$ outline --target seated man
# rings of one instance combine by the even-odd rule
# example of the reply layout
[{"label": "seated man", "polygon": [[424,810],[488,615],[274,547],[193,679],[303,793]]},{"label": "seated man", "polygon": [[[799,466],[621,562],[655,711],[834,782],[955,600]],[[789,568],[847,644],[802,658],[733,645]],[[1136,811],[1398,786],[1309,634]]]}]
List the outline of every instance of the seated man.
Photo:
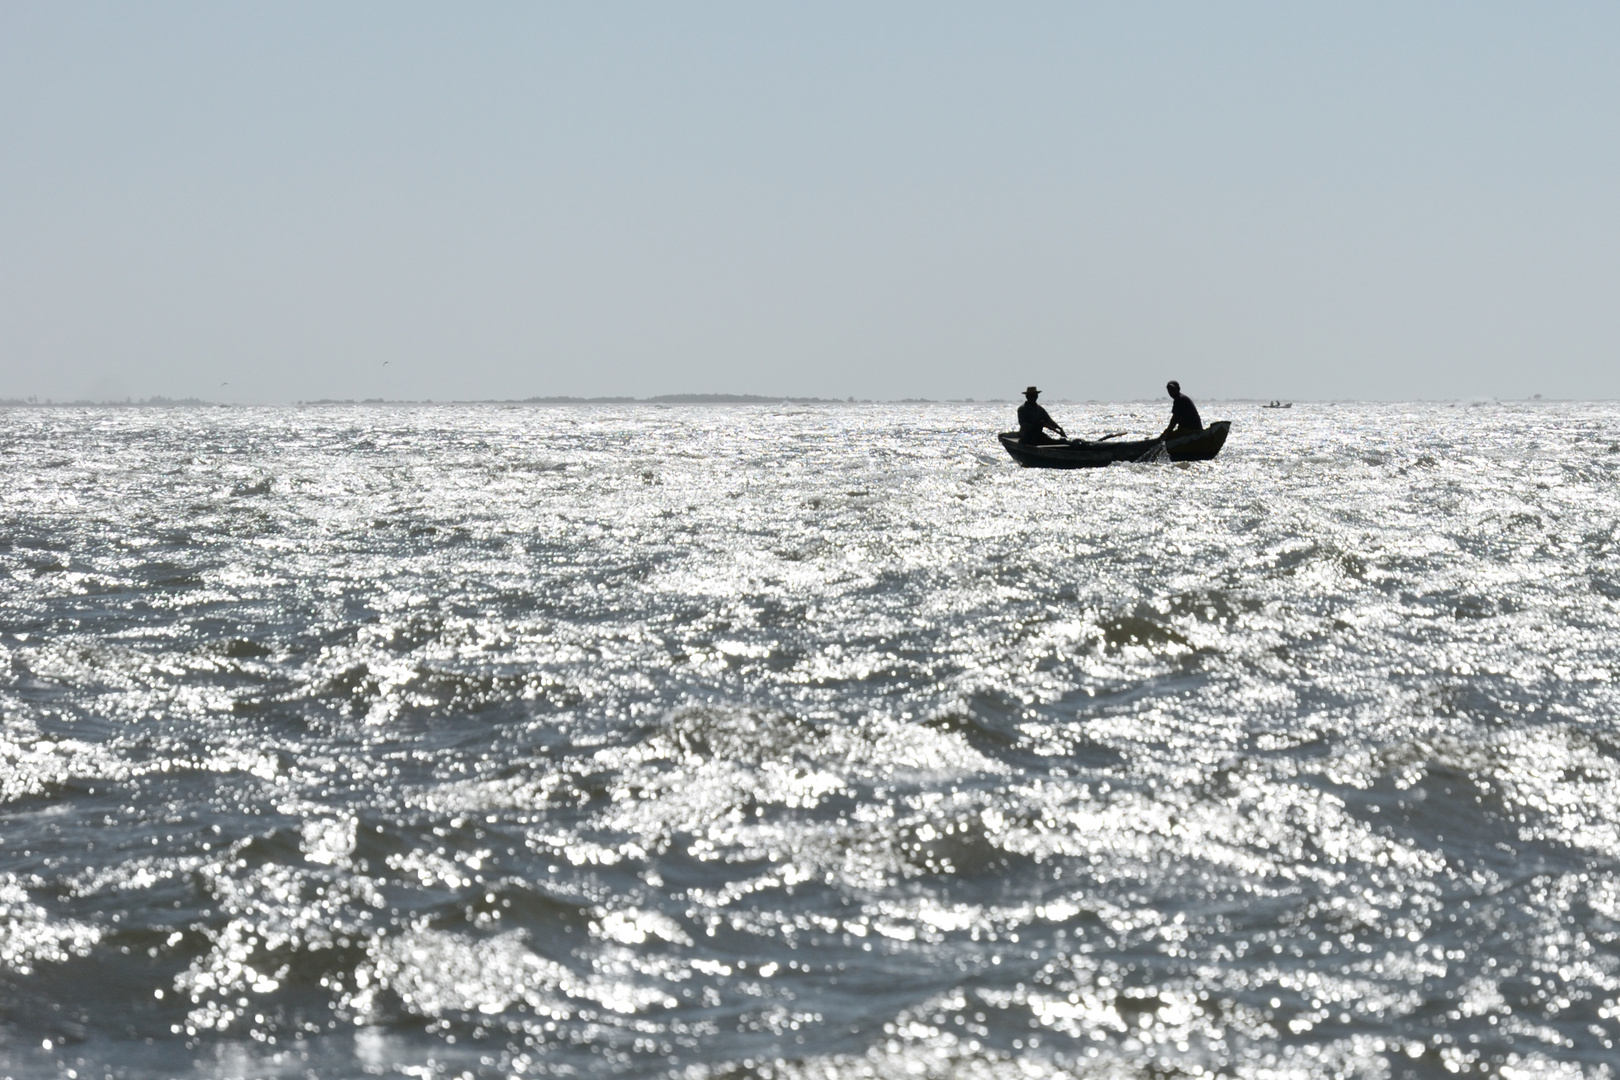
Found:
[{"label": "seated man", "polygon": [[[1027,444],[1048,444],[1066,441],[1066,435],[1062,429],[1036,400],[1040,391],[1032,385],[1025,390],[1026,401],[1016,410],[1020,429],[1019,442]],[[1060,438],[1050,438],[1045,434],[1047,430],[1055,431]]]},{"label": "seated man", "polygon": [[1173,401],[1172,416],[1169,424],[1159,438],[1166,440],[1196,433],[1205,430],[1199,414],[1192,400],[1181,393],[1179,382],[1173,380],[1167,383],[1167,390]]}]

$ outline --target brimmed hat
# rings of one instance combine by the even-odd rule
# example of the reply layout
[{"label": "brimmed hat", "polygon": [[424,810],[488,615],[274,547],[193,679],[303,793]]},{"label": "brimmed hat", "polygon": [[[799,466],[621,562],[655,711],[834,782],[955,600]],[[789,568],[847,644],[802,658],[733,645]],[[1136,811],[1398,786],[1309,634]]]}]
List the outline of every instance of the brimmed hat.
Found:
[{"label": "brimmed hat", "polygon": [[1041,392],[1036,386],[1028,386],[1025,391],[1025,396],[1036,396]]}]

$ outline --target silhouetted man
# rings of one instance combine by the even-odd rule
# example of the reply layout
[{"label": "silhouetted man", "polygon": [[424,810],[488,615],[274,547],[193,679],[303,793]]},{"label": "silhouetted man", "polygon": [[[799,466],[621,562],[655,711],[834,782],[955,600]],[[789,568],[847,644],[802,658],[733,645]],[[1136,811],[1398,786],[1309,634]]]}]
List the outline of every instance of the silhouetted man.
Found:
[{"label": "silhouetted man", "polygon": [[[1066,441],[1066,435],[1062,429],[1036,400],[1040,392],[1035,386],[1029,386],[1025,392],[1026,401],[1016,410],[1020,428],[1019,441],[1026,444],[1047,444]],[[1056,431],[1059,437],[1055,439],[1045,435],[1048,430]]]},{"label": "silhouetted man", "polygon": [[1166,388],[1173,402],[1171,421],[1159,438],[1165,440],[1204,431],[1204,427],[1197,409],[1191,399],[1181,393],[1179,382],[1171,379]]}]

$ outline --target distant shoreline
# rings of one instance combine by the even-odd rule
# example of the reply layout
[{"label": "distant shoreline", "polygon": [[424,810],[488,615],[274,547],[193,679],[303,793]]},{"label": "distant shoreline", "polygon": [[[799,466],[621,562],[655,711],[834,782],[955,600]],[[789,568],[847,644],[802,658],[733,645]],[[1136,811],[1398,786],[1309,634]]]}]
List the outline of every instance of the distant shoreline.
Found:
[{"label": "distant shoreline", "polygon": [[[1015,405],[1019,398],[987,399],[933,399],[918,397],[887,399],[757,395],[753,394],[667,394],[640,398],[629,396],[540,396],[515,399],[336,399],[328,398],[247,404],[158,396],[137,400],[68,400],[0,398],[0,409],[55,408],[270,408],[304,406],[357,406],[492,405],[496,406],[705,405],[841,405],[972,404]],[[1292,398],[1291,405],[1380,404],[1439,404],[1468,407],[1491,404],[1547,404],[1596,403],[1613,399],[1547,398],[1538,395],[1526,398],[1382,399],[1337,399],[1314,401]],[[1112,400],[1049,398],[1048,403],[1061,406],[1158,403],[1161,397]],[[1200,398],[1210,404],[1266,406],[1270,398]]]},{"label": "distant shoreline", "polygon": [[[881,404],[936,403],[964,404],[995,403],[970,398],[948,400],[920,398],[880,399],[834,398],[740,394],[708,394],[684,393],[637,398],[630,396],[541,396],[516,399],[461,399],[438,401],[431,399],[335,399],[329,398],[297,400],[284,404],[298,406],[362,405],[594,405],[617,404],[692,405],[769,404]],[[50,399],[0,399],[0,408],[89,407],[108,408],[235,407],[239,406],[193,398],[176,399],[163,397],[144,399],[54,401]]]}]

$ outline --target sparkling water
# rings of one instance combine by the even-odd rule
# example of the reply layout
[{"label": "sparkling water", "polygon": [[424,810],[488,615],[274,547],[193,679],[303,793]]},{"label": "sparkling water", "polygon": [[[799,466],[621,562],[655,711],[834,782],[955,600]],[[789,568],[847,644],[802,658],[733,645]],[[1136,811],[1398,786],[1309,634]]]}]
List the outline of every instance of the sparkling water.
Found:
[{"label": "sparkling water", "polygon": [[[1218,460],[1063,472],[1019,469],[996,444],[1012,405],[653,407],[360,406],[247,409],[10,409],[0,417],[0,1072],[29,1077],[353,1076],[1172,1077],[1612,1077],[1620,1050],[1620,407],[1608,404],[1199,404],[1233,431]],[[1169,410],[1155,404],[1051,406],[1070,433],[1157,432]]]}]

